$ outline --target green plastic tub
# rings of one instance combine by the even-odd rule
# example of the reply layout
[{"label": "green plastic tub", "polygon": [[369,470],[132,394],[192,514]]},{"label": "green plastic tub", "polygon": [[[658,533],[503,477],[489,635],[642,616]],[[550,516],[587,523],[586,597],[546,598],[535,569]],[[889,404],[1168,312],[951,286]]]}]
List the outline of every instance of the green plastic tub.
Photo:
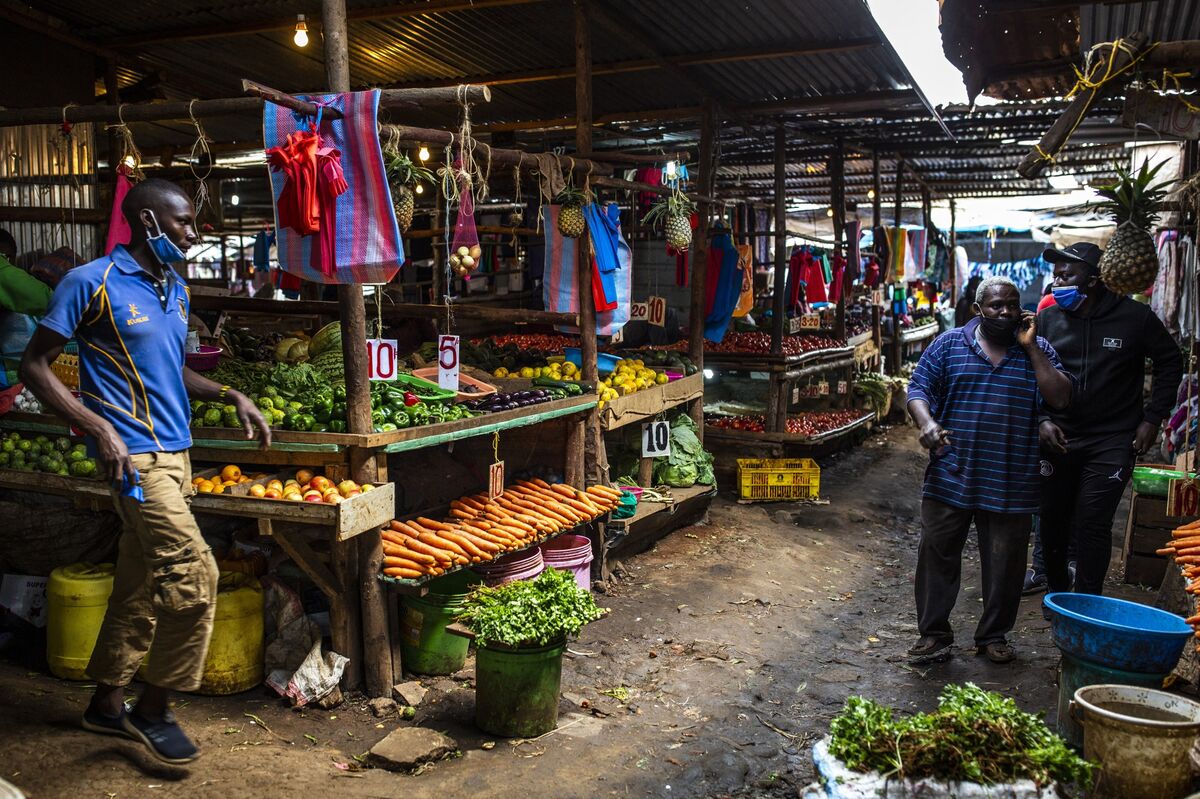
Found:
[{"label": "green plastic tub", "polygon": [[476,654],[476,726],[485,733],[508,738],[534,738],[554,730],[557,724],[563,653],[566,643],[559,642],[547,646],[531,648],[495,648],[488,646],[478,647]]},{"label": "green plastic tub", "polygon": [[454,401],[457,392],[440,388],[437,383],[406,373],[398,373],[395,382],[399,389],[411,391],[423,400],[431,402],[445,402]]},{"label": "green plastic tub", "polygon": [[[1170,480],[1188,477],[1187,473],[1175,470],[1145,466],[1138,466],[1134,468],[1132,480],[1134,490],[1141,494],[1150,496],[1167,497]],[[1193,472],[1192,477],[1197,476]]]},{"label": "green plastic tub", "polygon": [[403,598],[400,625],[402,666],[405,671],[423,675],[449,675],[463,668],[467,655],[469,642],[467,638],[449,633],[445,629],[461,611],[465,594],[446,594],[430,593],[423,597],[407,597]]}]

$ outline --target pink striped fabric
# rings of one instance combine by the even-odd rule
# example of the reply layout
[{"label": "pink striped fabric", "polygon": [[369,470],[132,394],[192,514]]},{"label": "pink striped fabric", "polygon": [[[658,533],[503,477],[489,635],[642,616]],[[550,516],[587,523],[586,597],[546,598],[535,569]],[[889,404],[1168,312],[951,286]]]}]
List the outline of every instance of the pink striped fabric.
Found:
[{"label": "pink striped fabric", "polygon": [[[404,261],[404,250],[394,212],[376,127],[379,90],[343,94],[305,95],[303,99],[343,111],[344,118],[339,120],[323,119],[319,130],[323,147],[332,147],[340,151],[342,169],[348,189],[336,199],[335,268],[328,274],[321,267],[319,235],[301,236],[291,229],[280,226],[276,209],[277,248],[280,265],[284,270],[306,280],[325,283],[386,283],[394,278]],[[267,149],[284,144],[289,134],[312,123],[311,118],[299,122],[290,110],[267,102],[264,107],[264,144]],[[275,207],[285,182],[284,173],[270,171]]]}]

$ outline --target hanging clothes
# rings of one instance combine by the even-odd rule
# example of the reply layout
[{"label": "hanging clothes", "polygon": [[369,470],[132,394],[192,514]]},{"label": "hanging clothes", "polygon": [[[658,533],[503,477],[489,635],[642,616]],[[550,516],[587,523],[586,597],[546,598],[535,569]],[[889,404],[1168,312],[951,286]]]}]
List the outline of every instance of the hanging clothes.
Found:
[{"label": "hanging clothes", "polygon": [[593,285],[599,288],[596,298],[596,311],[610,311],[616,308],[617,300],[614,274],[620,267],[620,257],[619,248],[622,243],[619,232],[620,224],[620,208],[614,203],[609,203],[602,211],[596,202],[584,206],[584,214],[588,229],[593,255]]},{"label": "hanging clothes", "polygon": [[925,270],[926,230],[922,228],[906,231],[907,245],[904,264],[904,278],[906,282],[917,281]]},{"label": "hanging clothes", "polygon": [[122,163],[117,170],[117,175],[104,253],[110,253],[118,245],[125,245],[130,242],[132,234],[130,227],[122,211],[122,205],[126,196],[133,186],[132,182],[129,178],[129,169]]},{"label": "hanging clothes", "polygon": [[688,286],[689,264],[689,251],[675,251],[673,247],[668,246],[667,251],[669,255],[674,255],[676,263],[676,267],[675,282],[677,286],[682,288]]},{"label": "hanging clothes", "polygon": [[873,257],[868,260],[863,280],[864,285],[872,289],[877,288],[881,283],[881,268],[878,260]]},{"label": "hanging clothes", "polygon": [[260,231],[255,237],[253,249],[252,262],[256,269],[267,269],[270,265],[270,248],[275,244],[275,235],[274,231]]},{"label": "hanging clothes", "polygon": [[733,245],[731,235],[722,234],[713,237],[709,251],[706,281],[715,287],[705,320],[705,339],[719,343],[723,339],[741,294],[742,282],[742,271],[739,267],[739,252]]},{"label": "hanging clothes", "polygon": [[[826,269],[828,270],[826,257],[822,253],[819,257],[809,254],[802,267],[803,269],[801,277],[805,284],[805,298],[808,304],[829,302]],[[828,277],[832,277],[831,271]]]},{"label": "hanging clothes", "polygon": [[887,266],[891,264],[891,254],[888,229],[884,227],[876,227],[872,229],[874,254],[884,273],[886,283]]},{"label": "hanging clothes", "polygon": [[805,282],[806,260],[810,258],[805,247],[796,247],[789,258],[785,280],[785,311],[792,311],[805,301]]},{"label": "hanging clothes", "polygon": [[[341,94],[308,95],[301,98],[342,112],[343,119],[323,119],[316,132],[320,139],[314,148],[305,136],[292,142],[306,159],[311,149],[314,173],[304,164],[303,183],[297,183],[295,200],[280,201],[289,177],[281,168],[293,164],[295,152],[279,156],[281,169],[269,171],[276,210],[277,254],[281,268],[304,279],[326,283],[385,283],[394,278],[405,258],[386,177],[376,126],[379,90]],[[290,111],[272,103],[264,104],[264,143],[268,150],[279,147],[286,153],[290,135],[297,132],[297,122]],[[301,234],[299,229],[311,229],[315,211],[318,226],[327,239]]]},{"label": "hanging clothes", "polygon": [[905,281],[908,237],[904,229],[900,228],[888,227],[887,232],[888,254],[888,282],[900,282]]},{"label": "hanging clothes", "polygon": [[860,246],[862,231],[862,225],[860,220],[854,219],[844,223],[844,240],[846,244],[846,267],[849,271],[851,281],[861,280],[862,274],[862,258]]},{"label": "hanging clothes", "polygon": [[733,312],[733,318],[743,318],[754,308],[753,252],[752,245],[746,244],[741,244],[736,247],[738,254],[738,266],[742,274],[742,285],[738,303]]},{"label": "hanging clothes", "polygon": [[844,278],[847,267],[847,259],[839,255],[835,255],[832,261],[832,279],[829,286],[829,302],[836,303],[841,299]]},{"label": "hanging clothes", "polygon": [[[544,205],[542,209],[542,218],[544,249],[543,286],[543,304],[546,310],[563,313],[577,313],[579,308],[577,282],[576,249],[579,240],[562,237],[558,232],[557,221],[560,205]],[[619,266],[612,272],[616,301],[616,308],[597,313],[596,330],[598,336],[611,336],[619,332],[629,319],[632,291],[632,252],[617,226],[616,230]],[[578,329],[560,325],[560,332],[578,334]],[[594,282],[598,271],[593,260],[592,278]]]}]

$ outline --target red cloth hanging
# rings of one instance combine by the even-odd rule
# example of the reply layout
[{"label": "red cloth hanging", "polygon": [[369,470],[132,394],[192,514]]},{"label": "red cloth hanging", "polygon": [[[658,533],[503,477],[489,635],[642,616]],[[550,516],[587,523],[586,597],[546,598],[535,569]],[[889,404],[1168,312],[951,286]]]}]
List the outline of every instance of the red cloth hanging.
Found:
[{"label": "red cloth hanging", "polygon": [[807,268],[807,262],[811,260],[811,256],[805,249],[797,248],[790,257],[788,265],[788,279],[786,283],[788,291],[787,302],[787,309],[797,308],[806,299],[802,284],[805,279]]},{"label": "red cloth hanging", "polygon": [[873,289],[879,285],[881,277],[881,271],[879,263],[873,256],[867,264],[863,281],[866,286]]},{"label": "red cloth hanging", "polygon": [[801,277],[806,282],[805,298],[809,303],[828,302],[828,298],[823,267],[819,260],[808,254]]},{"label": "red cloth hanging", "polygon": [[317,152],[317,187],[320,222],[319,240],[313,254],[313,266],[326,275],[333,275],[336,270],[336,246],[337,198],[347,190],[348,186],[343,174],[340,151],[331,147],[320,147]]},{"label": "red cloth hanging", "polygon": [[280,226],[289,228],[303,236],[312,235],[320,230],[320,204],[318,196],[318,186],[317,152],[319,145],[319,135],[313,130],[298,130],[288,136],[284,145],[267,149],[266,154],[270,168],[285,173],[285,183],[280,195],[277,206],[278,222]]},{"label": "red cloth hanging", "polygon": [[118,167],[112,207],[105,247],[105,253],[110,253],[118,245],[124,245],[129,243],[131,239],[131,229],[122,211],[121,207],[125,197],[134,185],[128,176],[130,171],[123,163]]},{"label": "red cloth hanging", "polygon": [[591,274],[592,274],[591,283],[595,307],[596,312],[603,312],[615,310],[619,305],[615,300],[610,302],[606,297],[604,285],[600,274],[599,265],[593,256]]},{"label": "red cloth hanging", "polygon": [[842,293],[842,285],[847,264],[847,260],[843,257],[839,255],[835,255],[832,264],[832,281],[829,287],[829,302],[834,303],[838,302]]}]

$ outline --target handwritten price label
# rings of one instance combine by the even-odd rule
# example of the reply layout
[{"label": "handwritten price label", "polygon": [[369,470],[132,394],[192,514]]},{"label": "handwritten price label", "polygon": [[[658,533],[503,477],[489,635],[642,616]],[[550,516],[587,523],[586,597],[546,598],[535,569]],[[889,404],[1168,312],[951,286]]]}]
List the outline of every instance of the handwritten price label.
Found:
[{"label": "handwritten price label", "polygon": [[368,373],[370,381],[395,381],[397,374],[397,341],[385,339],[368,339],[366,342],[368,358]]},{"label": "handwritten price label", "polygon": [[1168,486],[1167,509],[1167,515],[1173,517],[1194,516],[1200,513],[1200,490],[1194,480],[1186,478],[1170,480]]},{"label": "handwritten price label", "polygon": [[443,389],[457,391],[459,387],[460,364],[459,355],[459,336],[441,335],[438,342],[438,358],[439,374],[438,379],[439,387]]},{"label": "handwritten price label", "polygon": [[821,317],[819,313],[808,313],[801,316],[801,329],[819,329],[821,326]]},{"label": "handwritten price label", "polygon": [[649,309],[648,303],[644,302],[633,302],[630,307],[630,321],[647,321],[648,317]]},{"label": "handwritten price label", "polygon": [[665,325],[666,302],[665,298],[657,296],[651,296],[647,301],[648,309],[647,321],[652,325],[662,327]]},{"label": "handwritten price label", "polygon": [[489,472],[489,499],[493,500],[500,496],[504,493],[505,479],[505,465],[504,461],[497,461],[491,465]]}]

